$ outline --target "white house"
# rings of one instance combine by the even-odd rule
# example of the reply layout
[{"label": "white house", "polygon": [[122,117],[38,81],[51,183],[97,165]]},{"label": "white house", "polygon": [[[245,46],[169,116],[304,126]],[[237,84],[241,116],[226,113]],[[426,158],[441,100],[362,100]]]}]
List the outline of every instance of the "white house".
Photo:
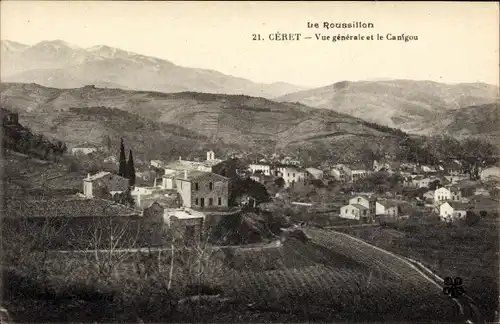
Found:
[{"label": "white house", "polygon": [[452,186],[450,187],[443,187],[435,190],[434,193],[434,200],[435,204],[441,204],[447,201],[453,201],[457,202],[461,201],[462,197],[460,189],[456,187]]},{"label": "white house", "polygon": [[160,160],[151,160],[150,163],[151,166],[157,168],[164,168],[164,163]]},{"label": "white house", "polygon": [[341,207],[340,214],[339,216],[343,218],[354,219],[358,219],[365,218],[367,219],[375,217],[376,207],[376,199],[368,197],[358,195],[353,197],[349,200],[349,204]]},{"label": "white house", "polygon": [[189,171],[213,172],[215,166],[223,161],[215,158],[215,154],[212,150],[207,152],[207,157],[205,161],[194,161],[184,160],[180,156],[178,161],[172,162],[164,166],[165,174],[168,174],[173,172],[184,171],[186,170]]},{"label": "white house", "polygon": [[487,168],[481,171],[480,176],[481,181],[485,181],[489,179],[500,179],[500,168],[498,167],[489,167],[491,168]]},{"label": "white house", "polygon": [[91,176],[90,173],[83,181],[83,193],[85,197],[89,198],[100,197],[102,194],[116,192],[114,193],[122,192],[127,190],[129,186],[129,181],[128,179],[112,173],[103,171]]},{"label": "white house", "polygon": [[264,163],[253,163],[249,165],[249,169],[252,173],[256,173],[258,171],[265,175],[266,175],[270,176],[272,172],[272,169],[270,164]]},{"label": "white house", "polygon": [[474,194],[474,195],[479,196],[477,195],[488,197],[490,196],[490,192],[484,188],[483,187],[479,187],[475,189]]},{"label": "white house", "polygon": [[276,167],[276,171],[281,175],[285,182],[285,188],[292,187],[302,186],[305,184],[305,180],[306,176],[304,171],[297,167],[293,166],[284,165],[280,165]]},{"label": "white house", "polygon": [[316,180],[324,178],[323,177],[323,171],[315,168],[310,167],[312,168],[306,168],[306,172],[309,174],[312,179],[316,179]]},{"label": "white house", "polygon": [[442,204],[441,204],[439,208],[439,209],[440,220],[450,222],[459,219],[465,218],[467,211],[469,208],[468,204],[466,204],[458,202],[446,202]]},{"label": "white house", "polygon": [[92,153],[96,152],[99,150],[95,147],[75,147],[71,149],[71,153],[74,155],[82,154],[83,155],[88,155]]},{"label": "white house", "polygon": [[342,168],[338,167],[335,167],[330,170],[330,174],[335,180],[343,182],[348,180],[350,178],[348,173]]},{"label": "white house", "polygon": [[339,216],[343,218],[349,219],[353,219],[360,220],[362,216],[363,217],[368,217],[368,213],[369,209],[366,207],[362,205],[358,204],[351,204],[341,207]]}]

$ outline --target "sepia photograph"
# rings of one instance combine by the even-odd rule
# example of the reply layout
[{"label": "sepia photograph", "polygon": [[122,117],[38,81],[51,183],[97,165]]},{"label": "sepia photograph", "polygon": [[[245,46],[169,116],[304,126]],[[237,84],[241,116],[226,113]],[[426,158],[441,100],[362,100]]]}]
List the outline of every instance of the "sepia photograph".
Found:
[{"label": "sepia photograph", "polygon": [[2,119],[0,161],[0,323],[468,323],[500,323],[500,266],[499,262],[500,178],[499,4],[495,2],[225,1],[22,1],[0,1],[0,106]]}]

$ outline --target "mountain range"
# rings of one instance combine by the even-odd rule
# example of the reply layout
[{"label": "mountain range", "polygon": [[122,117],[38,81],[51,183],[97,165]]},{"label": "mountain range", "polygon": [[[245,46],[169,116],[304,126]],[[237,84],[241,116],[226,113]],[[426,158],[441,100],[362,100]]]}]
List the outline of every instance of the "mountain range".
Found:
[{"label": "mountain range", "polygon": [[[473,135],[467,130],[485,119],[481,115],[493,117],[490,121],[496,127],[500,126],[498,110],[499,94],[499,87],[487,84],[479,83],[446,84],[428,81],[400,80],[379,80],[377,81],[340,82],[324,87],[291,93],[275,99],[282,102],[296,102],[313,107],[331,110],[363,119],[367,121],[391,127],[399,128],[407,132],[422,134],[438,134],[451,132],[455,135]],[[498,130],[490,127],[484,132],[494,132]],[[490,107],[483,111],[484,106]],[[450,128],[451,123],[456,125]]]},{"label": "mountain range", "polygon": [[73,88],[91,85],[102,87],[165,92],[174,92],[191,91],[211,93],[242,94],[268,98],[272,98],[305,89],[306,88],[282,82],[264,84],[224,74],[213,70],[183,67],[163,59],[143,55],[104,45],[99,45],[87,48],[83,48],[73,45],[61,40],[43,41],[31,46],[8,40],[1,40],[1,76],[3,82],[37,83],[48,87],[65,88]]},{"label": "mountain range", "polygon": [[[177,158],[183,148],[182,156],[197,147],[202,150],[201,145],[223,146],[225,151],[256,152],[296,154],[299,150],[309,159],[323,158],[334,155],[346,160],[367,148],[381,146],[389,153],[397,148],[398,136],[369,125],[360,119],[328,110],[311,108],[301,104],[275,102],[267,99],[240,95],[212,94],[191,92],[167,93],[101,88],[92,86],[70,89],[49,88],[35,84],[2,83],[0,87],[1,106],[20,113],[20,123],[38,132],[63,140],[71,147],[86,142],[101,144],[107,135],[118,142],[120,137],[125,137],[129,142],[137,142],[145,159],[169,158],[166,148],[164,156],[158,156],[161,147],[170,148],[173,140],[181,143],[172,154]],[[139,121],[134,123],[134,116]],[[153,146],[158,149],[149,150]]]}]

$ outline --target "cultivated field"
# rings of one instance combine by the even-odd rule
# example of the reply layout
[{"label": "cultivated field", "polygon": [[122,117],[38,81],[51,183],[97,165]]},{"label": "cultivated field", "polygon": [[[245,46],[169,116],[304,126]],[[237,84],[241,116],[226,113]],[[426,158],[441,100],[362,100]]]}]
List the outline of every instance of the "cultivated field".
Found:
[{"label": "cultivated field", "polygon": [[499,260],[498,249],[499,240],[498,229],[498,221],[492,218],[483,218],[479,223],[469,227],[448,226],[442,223],[432,224],[424,224],[396,229],[379,227],[363,228],[343,228],[342,231],[385,249],[421,262],[443,278],[448,276],[453,277],[459,276],[463,279],[465,292],[473,299],[485,318],[490,321],[494,321],[494,311],[498,309],[498,298],[499,294],[498,287]]}]

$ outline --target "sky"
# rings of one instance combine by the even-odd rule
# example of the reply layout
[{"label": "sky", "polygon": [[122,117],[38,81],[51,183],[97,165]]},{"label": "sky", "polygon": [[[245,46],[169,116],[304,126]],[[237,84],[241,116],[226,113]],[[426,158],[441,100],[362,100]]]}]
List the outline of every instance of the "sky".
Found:
[{"label": "sky", "polygon": [[[402,79],[429,80],[448,83],[473,82],[499,83],[499,3],[449,2],[207,2],[131,2],[109,1],[0,1],[0,38],[32,45],[41,41],[60,39],[82,47],[88,47],[102,44],[168,60],[182,66],[213,69],[228,74],[260,82],[285,82],[311,87],[326,85],[345,80]],[[418,40],[410,41],[373,40],[332,42],[314,40],[317,33],[331,36],[341,34],[382,35],[385,39],[388,33],[418,36]],[[355,21],[373,23],[374,29],[341,29],[307,28],[307,23],[348,23]],[[271,41],[268,34],[277,33],[302,33],[301,41]],[[252,41],[252,34],[261,34],[262,41]],[[305,41],[305,35],[313,38]]]}]

